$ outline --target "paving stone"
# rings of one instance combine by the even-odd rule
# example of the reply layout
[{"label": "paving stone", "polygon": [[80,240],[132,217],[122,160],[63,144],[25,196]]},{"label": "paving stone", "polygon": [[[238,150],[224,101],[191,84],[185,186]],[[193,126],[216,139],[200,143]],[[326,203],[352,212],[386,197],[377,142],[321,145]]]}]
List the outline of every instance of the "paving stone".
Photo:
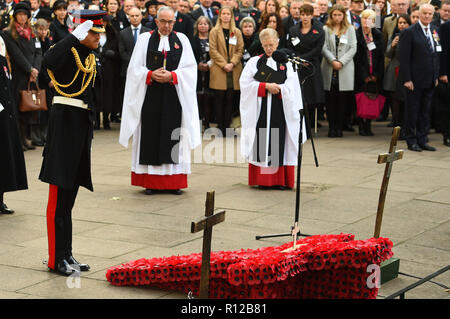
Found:
[{"label": "paving stone", "polygon": [[[25,152],[29,190],[5,193],[5,201],[16,213],[10,216],[0,214],[0,298],[115,298],[119,299],[134,298],[187,298],[184,294],[145,287],[115,287],[106,282],[105,273],[110,267],[138,259],[197,253],[202,250],[202,233],[190,234],[190,223],[204,217],[206,191],[215,190],[215,209],[226,209],[226,220],[213,228],[212,251],[247,249],[278,245],[292,240],[290,236],[255,239],[256,235],[289,233],[294,220],[296,190],[264,190],[248,186],[248,164],[238,157],[239,138],[213,140],[226,143],[217,147],[216,152],[222,150],[223,158],[217,157],[211,140],[205,138],[203,146],[196,149],[192,156],[192,173],[188,178],[188,187],[181,196],[170,194],[145,195],[143,188],[130,185],[131,146],[127,150],[118,144],[119,125],[114,123],[111,131],[96,130],[92,150],[92,169],[94,192],[81,188],[73,211],[73,249],[75,258],[90,265],[91,271],[82,273],[80,280],[81,288],[69,288],[67,278],[49,272],[43,261],[48,258],[47,246],[46,213],[49,185],[38,180],[42,159],[42,148]],[[378,154],[387,152],[392,129],[386,127],[386,122],[373,122],[374,137],[361,137],[355,132],[345,132],[342,139],[327,139],[327,127],[319,129],[315,142],[320,167],[315,167],[310,140],[303,145],[299,223],[302,233],[313,234],[351,232],[358,240],[372,237],[384,165],[376,164]],[[405,142],[400,140],[398,148],[405,150],[404,158],[394,164],[385,205],[381,236],[393,239],[395,257],[400,258],[400,272],[423,277],[450,263],[450,148],[442,146],[442,135],[430,134],[430,145],[437,147],[437,152],[407,152]],[[406,298],[449,298],[442,288],[431,282],[407,293]],[[379,292],[381,298],[415,282],[415,278],[402,275],[382,286]],[[450,272],[436,277],[435,281],[450,285]],[[231,155],[234,160],[228,162],[226,157]]]}]

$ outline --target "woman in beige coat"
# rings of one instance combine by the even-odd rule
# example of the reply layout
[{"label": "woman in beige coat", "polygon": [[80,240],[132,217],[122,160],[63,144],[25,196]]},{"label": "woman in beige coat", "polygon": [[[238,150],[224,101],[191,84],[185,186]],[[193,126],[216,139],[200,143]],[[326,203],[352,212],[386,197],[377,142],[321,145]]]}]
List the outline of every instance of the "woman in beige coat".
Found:
[{"label": "woman in beige coat", "polygon": [[216,25],[211,31],[209,36],[210,56],[212,63],[210,70],[210,88],[214,90],[215,100],[215,115],[218,126],[224,136],[227,128],[230,124],[235,91],[239,91],[239,79],[243,68],[241,61],[244,49],[244,45],[242,33],[235,25],[233,13],[233,8],[224,6],[220,9]]},{"label": "woman in beige coat", "polygon": [[354,85],[354,65],[353,58],[357,51],[357,42],[355,30],[347,21],[345,8],[340,5],[335,5],[330,9],[328,21],[324,27],[325,39],[324,46],[322,50],[323,57],[321,66],[324,88],[326,95],[326,100],[327,118],[329,122],[329,137],[343,137],[342,130],[344,119],[346,105],[350,102],[353,95]]}]

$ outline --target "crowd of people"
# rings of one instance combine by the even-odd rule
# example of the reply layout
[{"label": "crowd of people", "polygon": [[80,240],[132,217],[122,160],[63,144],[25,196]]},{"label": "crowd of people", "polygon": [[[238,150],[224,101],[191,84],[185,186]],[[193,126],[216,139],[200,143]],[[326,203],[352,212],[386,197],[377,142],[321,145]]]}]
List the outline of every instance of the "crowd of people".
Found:
[{"label": "crowd of people", "polygon": [[[402,126],[402,139],[406,139],[410,149],[419,151],[416,135],[417,125],[422,137],[432,128],[444,134],[444,144],[450,146],[448,123],[440,113],[448,100],[448,83],[442,68],[435,77],[432,65],[420,70],[427,73],[439,84],[424,97],[424,111],[420,105],[406,106],[409,100],[413,104],[421,99],[411,94],[416,91],[405,85],[404,75],[417,66],[415,62],[401,58],[414,52],[411,46],[401,51],[400,38],[404,30],[419,22],[422,26],[429,23],[434,52],[426,55],[438,59],[442,49],[437,29],[450,19],[450,0],[432,0],[426,10],[432,10],[431,22],[420,19],[420,5],[429,1],[391,0],[337,0],[333,2],[325,0],[254,0],[198,0],[123,0],[37,0],[25,1],[5,0],[1,5],[0,25],[7,47],[12,47],[9,59],[12,72],[14,96],[19,100],[19,92],[35,81],[46,90],[48,105],[51,105],[53,86],[41,61],[47,49],[73,31],[74,22],[70,12],[80,8],[105,10],[107,14],[104,19],[106,33],[102,35],[98,55],[101,81],[96,90],[96,129],[111,129],[110,122],[120,122],[127,67],[138,35],[156,28],[155,19],[158,8],[167,5],[176,11],[174,31],[183,33],[189,38],[198,64],[197,94],[200,118],[206,130],[214,122],[225,137],[227,127],[239,125],[231,120],[238,116],[240,92],[239,80],[243,67],[250,58],[264,53],[258,34],[266,28],[276,29],[280,39],[278,48],[289,49],[306,62],[298,70],[303,89],[303,102],[308,107],[309,121],[326,119],[329,124],[328,137],[343,137],[343,131],[355,131],[354,126],[359,126],[359,135],[372,136],[371,119],[357,118],[355,94],[362,92],[372,92],[387,97],[378,120],[386,120],[391,113],[390,126]],[[44,145],[49,112],[19,112],[20,135],[24,151]],[[430,151],[434,147],[424,147]]]}]

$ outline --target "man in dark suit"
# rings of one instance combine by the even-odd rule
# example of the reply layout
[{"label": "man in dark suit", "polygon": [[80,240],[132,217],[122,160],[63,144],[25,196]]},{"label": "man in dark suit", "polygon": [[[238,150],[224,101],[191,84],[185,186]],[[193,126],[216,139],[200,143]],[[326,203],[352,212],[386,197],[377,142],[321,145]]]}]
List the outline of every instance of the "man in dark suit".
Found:
[{"label": "man in dark suit", "polygon": [[400,72],[401,82],[406,88],[405,113],[405,132],[408,149],[419,152],[423,150],[431,151],[435,151],[435,148],[427,144],[427,137],[430,121],[430,109],[434,89],[438,83],[439,67],[440,62],[439,60],[442,47],[438,37],[436,28],[431,25],[434,12],[434,7],[429,4],[421,4],[419,11],[419,22],[402,32],[400,36]]},{"label": "man in dark suit", "polygon": [[[173,31],[180,32],[186,35],[190,41],[192,41],[193,33],[193,26],[194,22],[193,22],[191,17],[182,13],[178,10],[179,4],[179,0],[167,0],[166,5],[170,7],[174,10],[175,14],[175,23],[173,27]],[[153,20],[149,27],[153,30],[157,28],[155,21]]]},{"label": "man in dark suit", "polygon": [[200,7],[195,10],[190,12],[189,14],[192,19],[195,22],[201,16],[207,16],[212,22],[214,15],[217,15],[211,7],[213,0],[200,0]]},{"label": "man in dark suit", "polygon": [[336,0],[336,4],[342,5],[346,10],[346,17],[349,23],[355,27],[355,29],[358,29],[361,25],[361,21],[360,17],[350,11],[351,0]]},{"label": "man in dark suit", "polygon": [[136,7],[129,9],[129,16],[131,25],[120,31],[119,46],[119,52],[121,60],[121,68],[120,73],[122,94],[124,89],[125,83],[126,74],[128,66],[137,38],[139,34],[144,33],[150,31],[150,29],[142,26],[141,22],[143,17],[141,11]]},{"label": "man in dark suit", "polygon": [[328,19],[328,8],[329,10],[328,4],[328,0],[317,0],[317,2],[319,9],[320,17],[319,15],[318,22],[319,20],[324,26]]},{"label": "man in dark suit", "polygon": [[[442,48],[441,58],[440,63],[440,75],[439,80],[442,82],[447,84],[448,93],[447,96],[450,96],[450,89],[448,80],[450,73],[450,36],[450,20],[441,25],[439,30]],[[446,104],[446,113],[442,120],[443,128],[442,126],[444,145],[445,145],[450,147],[450,105]]]},{"label": "man in dark suit", "polygon": [[303,4],[303,0],[292,0],[289,9],[290,15],[282,20],[283,28],[286,34],[288,34],[291,27],[296,25],[301,22],[300,15],[300,9]]},{"label": "man in dark suit", "polygon": [[130,60],[135,43],[139,34],[150,31],[150,29],[145,27],[141,25],[142,18],[142,14],[138,8],[135,7],[129,10],[130,23],[131,25],[120,32],[119,47],[119,51],[121,59],[121,76],[125,77],[129,61]]},{"label": "man in dark suit", "polygon": [[438,28],[444,23],[448,21],[450,18],[450,0],[443,0],[440,6],[439,13],[440,14],[437,14],[433,20],[432,24]]}]

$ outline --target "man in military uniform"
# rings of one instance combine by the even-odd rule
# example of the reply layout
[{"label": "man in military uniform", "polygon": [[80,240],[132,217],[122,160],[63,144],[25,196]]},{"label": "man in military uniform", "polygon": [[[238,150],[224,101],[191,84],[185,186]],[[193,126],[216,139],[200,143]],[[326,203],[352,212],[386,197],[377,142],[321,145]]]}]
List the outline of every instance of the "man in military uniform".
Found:
[{"label": "man in military uniform", "polygon": [[44,149],[42,166],[39,179],[50,184],[49,197],[47,212],[47,224],[49,253],[48,268],[64,275],[70,275],[78,270],[85,271],[91,268],[86,264],[80,264],[72,257],[72,226],[71,213],[79,187],[82,186],[93,192],[90,168],[90,158],[91,142],[93,135],[93,124],[95,112],[93,108],[93,88],[96,75],[96,58],[93,52],[99,45],[100,32],[104,32],[102,18],[107,12],[90,10],[81,10],[72,12],[75,23],[81,23],[75,30],[48,50],[43,60],[43,70],[47,70],[55,89],[55,94],[49,120],[47,143]]},{"label": "man in military uniform", "polygon": [[1,2],[0,5],[0,30],[2,30],[7,27],[8,27],[10,23],[10,19],[13,13],[14,8],[16,3],[12,0],[5,0],[5,2]]}]

